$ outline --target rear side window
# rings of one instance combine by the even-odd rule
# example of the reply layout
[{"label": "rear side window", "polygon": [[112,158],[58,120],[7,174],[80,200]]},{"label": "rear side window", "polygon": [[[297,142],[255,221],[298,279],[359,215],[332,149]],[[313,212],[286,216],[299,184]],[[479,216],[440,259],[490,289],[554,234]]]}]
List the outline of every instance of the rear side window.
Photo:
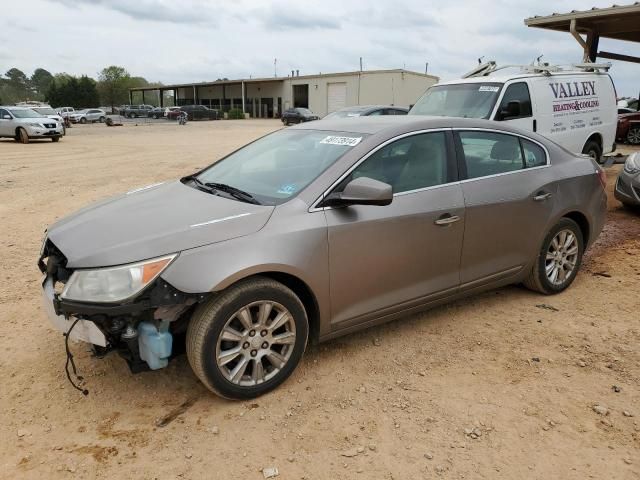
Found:
[{"label": "rear side window", "polygon": [[463,153],[468,179],[483,177],[547,165],[547,158],[545,150],[539,145],[533,142],[517,136],[506,134],[484,131],[458,131],[459,147]]},{"label": "rear side window", "polygon": [[524,157],[525,163],[525,167],[529,168],[546,165],[547,161],[545,152],[543,148],[536,144],[532,142],[527,140],[521,139],[521,141]]},{"label": "rear side window", "polygon": [[467,171],[467,178],[477,178],[520,170],[524,168],[519,139],[515,136],[483,131],[460,131],[459,136]]}]

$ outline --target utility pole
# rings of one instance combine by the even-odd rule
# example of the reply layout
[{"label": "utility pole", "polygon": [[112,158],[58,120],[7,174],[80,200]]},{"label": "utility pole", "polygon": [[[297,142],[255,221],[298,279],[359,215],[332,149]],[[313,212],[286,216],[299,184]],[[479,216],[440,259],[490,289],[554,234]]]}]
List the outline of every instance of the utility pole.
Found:
[{"label": "utility pole", "polygon": [[278,77],[277,76],[277,58],[274,58],[274,78]]},{"label": "utility pole", "polygon": [[425,75],[428,74],[428,68],[429,64],[430,63],[426,62],[425,69]]}]

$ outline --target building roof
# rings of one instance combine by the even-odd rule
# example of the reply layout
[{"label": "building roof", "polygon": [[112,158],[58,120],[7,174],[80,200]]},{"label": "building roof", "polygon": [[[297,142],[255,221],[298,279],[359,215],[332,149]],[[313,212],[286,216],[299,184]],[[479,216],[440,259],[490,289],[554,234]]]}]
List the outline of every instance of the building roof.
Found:
[{"label": "building roof", "polygon": [[570,24],[572,20],[576,20],[576,28],[578,32],[583,33],[593,32],[601,37],[636,42],[640,42],[640,1],[629,5],[614,5],[604,8],[596,8],[580,11],[576,10],[566,13],[556,13],[546,16],[535,16],[524,20],[526,26],[566,32],[570,32]]},{"label": "building roof", "polygon": [[307,75],[279,77],[247,78],[229,80],[229,79],[204,82],[186,83],[157,86],[137,87],[128,89],[131,91],[166,90],[180,88],[189,88],[203,86],[223,85],[245,83],[282,82],[288,80],[301,80],[340,76],[380,74],[389,73],[404,73],[429,78],[439,82],[439,77],[423,73],[411,71],[403,69],[389,69],[387,70],[371,70],[329,73],[320,73],[312,75]]}]

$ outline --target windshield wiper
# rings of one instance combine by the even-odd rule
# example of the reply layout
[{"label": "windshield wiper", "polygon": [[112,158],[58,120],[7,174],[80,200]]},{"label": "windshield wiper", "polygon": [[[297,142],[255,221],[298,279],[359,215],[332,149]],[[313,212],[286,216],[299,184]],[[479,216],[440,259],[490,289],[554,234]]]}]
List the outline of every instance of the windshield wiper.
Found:
[{"label": "windshield wiper", "polygon": [[235,198],[239,200],[258,205],[262,205],[254,196],[247,192],[232,186],[226,184],[211,182],[204,183],[194,178],[197,184],[207,187],[216,191],[221,191],[227,193]]}]

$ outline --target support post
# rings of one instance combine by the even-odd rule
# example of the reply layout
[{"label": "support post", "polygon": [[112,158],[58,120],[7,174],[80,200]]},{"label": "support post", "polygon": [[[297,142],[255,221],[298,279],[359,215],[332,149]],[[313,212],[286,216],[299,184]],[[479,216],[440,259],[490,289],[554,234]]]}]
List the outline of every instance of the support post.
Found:
[{"label": "support post", "polygon": [[196,91],[196,87],[194,84],[193,89],[193,101],[194,105],[196,105],[198,104]]},{"label": "support post", "polygon": [[161,108],[164,107],[163,97],[163,93],[162,89],[158,89],[158,99],[159,105]]},{"label": "support post", "polygon": [[143,88],[142,93],[142,103],[143,105],[146,104],[145,99],[145,91]]},{"label": "support post", "polygon": [[242,111],[244,115],[245,109],[245,85],[244,81],[242,81],[241,86],[241,91],[242,107]]},{"label": "support post", "polygon": [[133,104],[132,103],[132,92],[133,91],[129,90],[129,105]]},{"label": "support post", "polygon": [[587,36],[588,54],[590,61],[594,63],[596,62],[599,43],[600,35],[594,32],[589,32]]}]

